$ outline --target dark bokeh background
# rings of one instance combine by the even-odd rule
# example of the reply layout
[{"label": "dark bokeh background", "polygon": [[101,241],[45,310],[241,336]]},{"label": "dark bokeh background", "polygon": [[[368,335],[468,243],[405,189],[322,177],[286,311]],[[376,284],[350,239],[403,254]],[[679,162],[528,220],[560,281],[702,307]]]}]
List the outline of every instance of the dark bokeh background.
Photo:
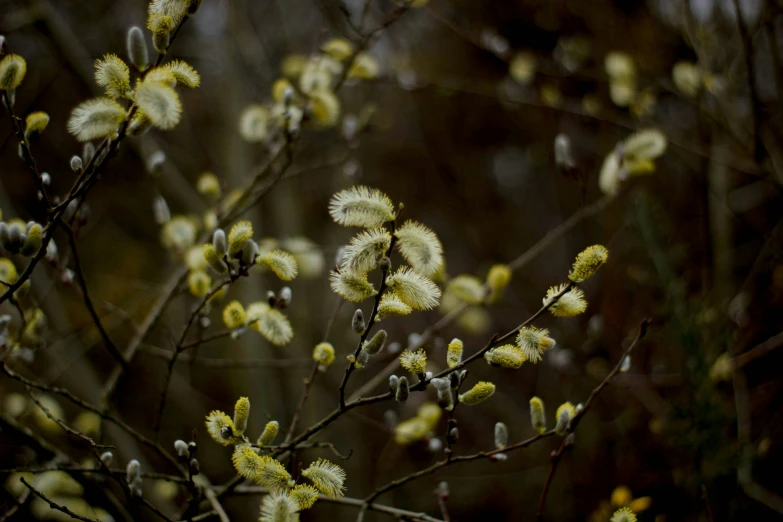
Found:
[{"label": "dark bokeh background", "polygon": [[[339,130],[304,131],[291,172],[251,215],[258,237],[308,237],[321,248],[327,268],[351,233],[330,221],[326,210],[330,194],[357,183],[375,186],[406,206],[405,214],[434,228],[445,246],[449,275],[468,273],[483,277],[491,264],[513,260],[574,212],[600,197],[596,176],[605,155],[636,128],[659,127],[670,142],[653,175],[635,178],[604,211],[580,223],[516,274],[502,301],[486,310],[491,325],[477,333],[451,324],[428,351],[438,364],[444,357],[443,341],[459,335],[475,351],[495,332],[506,332],[537,310],[547,287],[562,281],[575,254],[589,244],[604,243],[611,252],[609,264],[584,286],[590,306],[578,319],[543,318],[559,345],[541,364],[510,372],[477,363],[471,378],[495,380],[499,392],[483,406],[460,409],[460,454],[491,448],[494,422],[505,421],[514,441],[531,436],[527,402],[532,395],[543,397],[551,415],[561,401],[583,402],[622,351],[644,316],[654,320],[648,337],[634,355],[632,369],[602,394],[578,431],[554,481],[547,506],[549,520],[588,520],[619,484],[653,500],[640,521],[775,520],[782,516],[771,508],[781,495],[781,353],[772,350],[742,366],[734,383],[710,379],[710,369],[722,352],[737,356],[777,334],[783,324],[783,251],[780,222],[782,166],[780,104],[783,93],[783,15],[778,1],[740,0],[750,41],[742,41],[733,0],[526,0],[508,1],[432,0],[427,7],[412,10],[373,43],[371,50],[382,66],[376,81],[346,86],[339,94],[346,112],[356,113],[370,101],[378,107],[371,130],[346,141]],[[227,189],[242,185],[266,151],[241,140],[237,131],[238,115],[247,104],[267,101],[285,55],[314,53],[329,38],[351,34],[338,3],[319,0],[206,0],[198,15],[185,27],[171,54],[190,62],[202,73],[202,87],[183,93],[184,120],[173,132],[153,132],[125,143],[88,199],[92,216],[78,238],[85,275],[114,341],[124,347],[178,261],[159,244],[160,229],[151,212],[154,199],[162,194],[174,213],[202,213],[207,206],[192,187],[200,173],[213,170]],[[35,152],[56,193],[66,192],[75,178],[66,163],[81,147],[64,131],[70,108],[96,93],[91,62],[109,51],[123,55],[126,28],[145,24],[145,1],[0,0],[0,28],[12,50],[27,58],[28,74],[16,98],[16,113],[44,110],[53,118]],[[251,433],[257,433],[270,418],[289,423],[314,344],[321,340],[336,301],[324,272],[294,281],[290,315],[296,338],[287,348],[274,348],[254,333],[201,347],[198,357],[290,361],[233,370],[178,364],[160,437],[165,446],[203,427],[204,416],[215,407],[229,412],[237,396],[247,395],[252,401]],[[555,440],[548,440],[498,462],[461,463],[380,498],[384,503],[438,515],[434,486],[448,479],[452,493],[448,506],[454,520],[525,520],[533,518]],[[112,364],[76,291],[63,285],[56,270],[44,266],[35,273],[32,295],[49,319],[45,343],[37,349],[29,374],[94,401]],[[439,459],[424,443],[398,447],[383,420],[387,408],[408,419],[424,397],[415,396],[406,405],[382,404],[354,411],[320,436],[354,455],[346,461],[348,496],[363,497],[376,487]],[[195,300],[185,295],[176,301],[117,394],[116,412],[143,432],[151,429],[167,363],[149,352],[171,348]],[[0,126],[0,204],[4,218],[43,219],[5,115]],[[643,117],[612,105],[602,60],[608,51],[625,51],[637,61],[638,87],[656,95],[656,105]],[[342,306],[330,337],[338,352],[336,364],[316,382],[302,422],[315,422],[334,407],[345,355],[354,349],[350,306]],[[671,67],[680,60],[696,61],[720,86],[693,99],[682,96],[671,81]],[[215,484],[233,477],[229,451],[200,436],[201,469]],[[403,344],[438,319],[437,311],[384,322],[392,340]],[[576,180],[555,169],[551,146],[557,133],[569,134],[580,170]],[[509,58],[521,50],[534,52],[540,64],[534,81],[526,87],[508,77]],[[230,290],[245,304],[283,286],[268,275],[255,275]],[[577,35],[589,45],[586,61],[575,70],[565,66],[555,50]],[[110,429],[120,462],[140,457],[149,471],[156,465],[133,441]],[[31,464],[33,457],[0,434],[2,468]],[[234,520],[256,518],[258,498],[235,498],[224,504]],[[348,520],[355,510],[321,503],[302,520]],[[159,149],[168,157],[161,176],[148,175],[144,160]],[[378,23],[394,4],[372,1],[370,20]],[[754,97],[750,97],[745,53],[749,43],[755,72]],[[738,436],[737,409],[749,412],[749,436]],[[599,100],[601,109],[589,115],[582,106],[585,95]],[[548,103],[539,93],[554,88],[561,94],[558,104]],[[752,482],[738,483],[739,468],[752,468]],[[355,375],[354,387],[372,376],[372,367]],[[3,395],[20,389],[6,379],[0,385]],[[358,12],[359,2],[347,1],[348,11]],[[68,419],[79,412],[63,403]],[[65,435],[52,441],[68,449]]]}]

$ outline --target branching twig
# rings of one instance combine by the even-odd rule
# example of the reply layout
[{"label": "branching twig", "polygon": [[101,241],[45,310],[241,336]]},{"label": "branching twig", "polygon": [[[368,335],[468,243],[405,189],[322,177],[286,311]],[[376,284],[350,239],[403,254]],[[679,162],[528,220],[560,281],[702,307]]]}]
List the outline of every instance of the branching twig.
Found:
[{"label": "branching twig", "polygon": [[51,508],[66,514],[75,519],[87,522],[101,522],[98,520],[82,516],[75,513],[66,507],[56,503],[51,500],[42,493],[25,481],[24,477],[20,477],[20,481],[34,494],[46,502]]},{"label": "branching twig", "polygon": [[559,448],[552,454],[551,458],[550,469],[545,482],[539,501],[536,517],[539,522],[543,519],[543,513],[548,492],[560,461],[565,451],[569,446],[571,442],[569,436],[575,429],[595,399],[601,392],[620,371],[624,361],[631,353],[646,334],[647,329],[650,323],[649,319],[644,319],[639,326],[639,330],[635,338],[628,348],[626,349],[613,369],[596,388],[594,388],[587,400],[584,402],[582,407],[571,420],[566,430]]}]

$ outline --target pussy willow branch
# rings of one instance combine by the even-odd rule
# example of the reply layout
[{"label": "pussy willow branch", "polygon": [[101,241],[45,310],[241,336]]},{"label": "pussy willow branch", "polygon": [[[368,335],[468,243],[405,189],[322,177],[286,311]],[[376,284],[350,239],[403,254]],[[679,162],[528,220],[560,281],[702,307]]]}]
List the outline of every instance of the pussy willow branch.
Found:
[{"label": "pussy willow branch", "polygon": [[302,410],[308,398],[310,389],[316,376],[317,376],[320,363],[316,361],[313,364],[309,377],[306,378],[304,382],[304,388],[299,402],[294,412],[290,425],[283,443],[285,446],[291,439],[295,431]]},{"label": "pussy willow branch", "polygon": [[[390,515],[401,520],[418,520],[428,522],[444,522],[441,520],[430,516],[424,513],[419,513],[396,508],[384,505],[371,503],[368,506],[363,500],[347,497],[333,498],[323,495],[319,495],[319,501],[324,502],[361,508],[365,507],[369,510]],[[268,488],[257,486],[240,486],[234,490],[233,494],[238,495],[256,495],[265,494],[269,492]]]},{"label": "pussy willow branch", "polygon": [[[149,313],[145,318],[124,352],[124,359],[131,364],[141,344],[156,326],[175,297],[177,289],[182,285],[188,275],[188,267],[183,264],[176,269],[169,278],[164,288]],[[115,366],[104,385],[101,394],[101,402],[108,407],[111,403],[118,384],[123,372],[123,367]],[[270,173],[285,151],[285,147],[281,147],[258,172],[251,182],[242,193],[249,195],[257,186],[260,181],[266,179],[266,174]],[[280,169],[280,174],[263,185],[258,191],[258,200],[270,192],[279,178],[293,160],[292,154],[289,150],[288,160]],[[241,196],[228,215],[220,219],[218,227],[224,226],[232,220],[242,198]],[[209,240],[209,233],[204,233],[199,241],[203,242]]]},{"label": "pussy willow branch", "polygon": [[[49,206],[47,212],[52,214],[45,227],[41,246],[36,254],[31,259],[23,273],[6,290],[0,297],[0,304],[12,297],[14,292],[28,280],[37,265],[46,253],[48,245],[52,238],[57,225],[62,218],[70,202],[78,197],[84,197],[92,185],[89,180],[97,177],[104,166],[126,136],[127,128],[131,118],[135,112],[135,104],[129,111],[128,116],[119,129],[117,138],[113,140],[107,138],[100,144],[95,153],[72,187],[67,198],[61,203],[54,207]],[[170,48],[181,27],[187,21],[187,15],[178,25],[169,41]],[[160,53],[156,62],[156,66],[162,62],[165,53]]]},{"label": "pussy willow branch", "polygon": [[[378,291],[377,291],[371,313],[365,329],[361,336],[353,354],[353,358],[346,369],[343,379],[339,388],[339,408],[344,410],[346,406],[345,399],[345,389],[352,373],[356,367],[355,362],[376,321],[377,316],[381,299],[387,287],[387,280],[391,267],[382,268],[382,276]],[[391,238],[389,247],[384,255],[388,258],[391,258],[396,240],[395,232],[396,228],[396,218],[391,224]]]},{"label": "pussy willow branch", "polygon": [[[470,357],[454,367],[443,370],[432,378],[440,378],[461,369],[474,360],[482,356],[486,351],[512,337],[523,327],[528,325],[556,303],[558,299],[573,287],[574,283],[570,283],[527,320],[500,338],[495,334],[484,347]],[[354,408],[392,399],[394,395],[390,392],[372,397],[362,398],[346,403],[343,409],[339,407],[319,422],[309,428],[290,442],[288,446],[295,445],[306,440],[326,427],[348,411]],[[431,378],[423,380],[410,387],[411,391],[420,391],[425,390]]]},{"label": "pussy willow branch", "polygon": [[115,360],[122,365],[126,365],[126,362],[106,331],[94,307],[90,296],[78,253],[75,235],[72,228],[64,223],[60,224],[66,232],[70,245],[72,255],[74,262],[74,270],[78,282],[82,290],[82,295],[84,303],[108,351]]},{"label": "pussy willow branch", "polygon": [[98,449],[113,449],[116,447],[109,445],[104,445],[98,444],[88,436],[68,426],[62,421],[54,416],[40,401],[36,399],[29,386],[27,386],[28,393],[31,400],[40,408],[47,418],[54,422],[68,434],[86,442],[93,448]]},{"label": "pussy willow branch", "polygon": [[36,188],[40,192],[42,200],[46,207],[47,211],[51,207],[51,203],[48,194],[33,156],[30,149],[30,145],[25,136],[21,118],[17,117],[13,110],[13,106],[8,95],[8,91],[2,90],[2,102],[9,114],[12,124],[13,130],[17,138],[25,163],[33,178]]},{"label": "pussy willow branch", "polygon": [[51,500],[27,482],[25,481],[24,477],[20,477],[20,481],[34,494],[47,503],[51,508],[61,512],[75,519],[87,522],[100,522],[99,520],[86,517],[77,514],[66,507],[58,504]]},{"label": "pussy willow branch", "polygon": [[202,298],[197,307],[195,307],[183,329],[172,355],[167,368],[164,384],[159,403],[154,431],[156,441],[158,438],[161,424],[165,407],[168,390],[173,372],[174,366],[179,355],[184,349],[183,347],[188,333],[200,314],[211,298],[224,288],[237,280],[242,275],[231,275],[229,278],[224,280],[216,286]]},{"label": "pussy willow branch", "polygon": [[543,513],[548,492],[559,464],[565,451],[570,446],[569,435],[573,433],[579,423],[595,399],[601,392],[620,371],[624,361],[631,353],[645,336],[650,323],[650,319],[644,319],[640,324],[637,335],[629,346],[624,352],[615,366],[597,387],[593,389],[589,397],[583,404],[582,408],[571,420],[565,431],[562,441],[558,449],[551,457],[551,465],[539,501],[536,517],[539,522],[543,519]]},{"label": "pussy willow branch", "polygon": [[431,474],[440,469],[461,462],[467,462],[480,459],[488,459],[500,453],[505,453],[527,447],[540,440],[554,435],[554,431],[550,431],[543,434],[539,434],[533,437],[505,447],[505,448],[448,458],[436,462],[430,466],[421,470],[412,473],[376,489],[374,492],[364,499],[364,503],[371,503],[378,497],[387,492],[400,487],[409,482],[426,475]]},{"label": "pussy willow branch", "polygon": [[104,419],[118,426],[142,444],[151,449],[163,459],[170,463],[177,470],[182,471],[180,463],[158,444],[142,435],[122,421],[99,408],[77,397],[66,389],[47,385],[25,378],[15,372],[4,363],[0,363],[0,371],[9,377],[29,387],[52,394],[61,396],[83,409],[96,413]]},{"label": "pussy willow branch", "polygon": [[[513,272],[519,271],[551,245],[571,230],[583,220],[593,216],[605,209],[614,198],[610,196],[605,196],[582,208],[573,214],[566,220],[550,231],[536,243],[507,265]],[[462,303],[423,332],[417,342],[407,348],[415,351],[425,345],[438,333],[452,323],[467,307],[467,303]],[[376,374],[349,397],[349,401],[355,400],[360,397],[366,395],[385,382],[388,378],[399,366],[399,360],[396,358]]]}]

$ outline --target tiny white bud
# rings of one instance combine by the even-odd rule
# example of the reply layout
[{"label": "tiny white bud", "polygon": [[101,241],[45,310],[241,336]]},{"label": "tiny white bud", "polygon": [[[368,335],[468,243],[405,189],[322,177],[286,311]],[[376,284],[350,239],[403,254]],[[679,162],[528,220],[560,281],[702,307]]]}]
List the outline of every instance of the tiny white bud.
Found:
[{"label": "tiny white bud", "polygon": [[49,186],[51,182],[51,176],[46,172],[45,172],[41,174],[41,181],[44,186]]},{"label": "tiny white bud", "polygon": [[171,214],[168,205],[166,201],[162,196],[159,196],[154,199],[153,204],[153,212],[156,223],[161,224],[168,222],[171,218]]},{"label": "tiny white bud", "polygon": [[70,163],[70,167],[73,171],[77,172],[81,172],[83,168],[83,163],[82,158],[76,155],[75,155],[71,158]]},{"label": "tiny white bud", "polygon": [[216,229],[213,234],[212,242],[213,246],[220,257],[222,257],[226,255],[228,251],[228,245],[226,236],[225,232],[221,229]]},{"label": "tiny white bud", "polygon": [[630,369],[631,365],[631,360],[630,356],[625,356],[622,361],[619,371],[623,373],[627,372]]},{"label": "tiny white bud", "polygon": [[176,440],[174,443],[174,447],[179,457],[184,457],[188,456],[188,445],[185,441],[181,440]]}]

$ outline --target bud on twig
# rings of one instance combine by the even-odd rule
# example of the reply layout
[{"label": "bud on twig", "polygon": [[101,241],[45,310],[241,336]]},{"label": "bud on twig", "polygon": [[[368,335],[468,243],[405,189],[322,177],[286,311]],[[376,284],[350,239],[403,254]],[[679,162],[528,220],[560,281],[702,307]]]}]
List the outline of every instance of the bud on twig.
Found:
[{"label": "bud on twig", "polygon": [[130,28],[127,35],[127,51],[130,62],[141,72],[145,71],[149,65],[149,56],[146,42],[142,30],[138,27],[135,26]]},{"label": "bud on twig", "polygon": [[362,310],[361,309],[357,309],[354,314],[352,320],[352,327],[353,331],[357,334],[362,334],[366,328]]}]

